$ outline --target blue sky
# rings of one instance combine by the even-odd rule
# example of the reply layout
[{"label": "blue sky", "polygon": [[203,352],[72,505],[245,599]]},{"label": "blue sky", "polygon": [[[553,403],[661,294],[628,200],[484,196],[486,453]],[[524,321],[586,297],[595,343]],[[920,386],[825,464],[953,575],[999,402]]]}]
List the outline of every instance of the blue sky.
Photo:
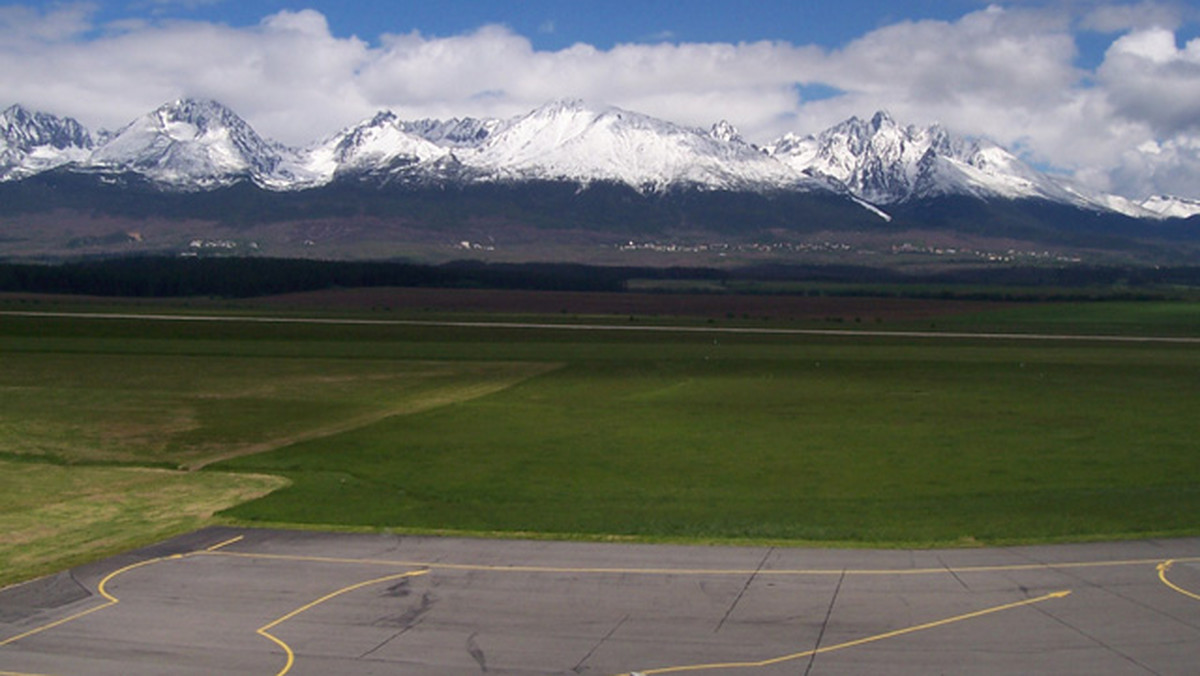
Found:
[{"label": "blue sky", "polygon": [[511,117],[556,98],[578,97],[700,127],[728,119],[751,141],[767,143],[786,133],[811,134],[853,115],[866,117],[883,108],[903,124],[941,123],[960,133],[987,137],[1022,153],[1028,161],[1074,176],[1086,185],[1135,197],[1160,192],[1200,197],[1200,10],[1194,0],[841,0],[837,2],[680,0],[371,1],[367,0],[136,0],[28,2],[0,0],[0,106],[14,103],[78,119],[93,129],[116,128],[167,101],[186,96],[217,99],[240,113],[264,136],[295,145],[312,142],[388,108],[403,117]]},{"label": "blue sky", "polygon": [[604,49],[619,43],[667,40],[691,42],[728,42],[774,40],[837,46],[874,28],[901,20],[952,19],[988,4],[977,0],[917,0],[814,2],[791,0],[762,0],[733,2],[726,0],[590,0],[524,0],[520,1],[456,0],[409,2],[354,0],[300,3],[271,0],[177,1],[101,2],[105,16],[112,19],[149,16],[200,19],[244,26],[257,24],[262,17],[282,10],[315,7],[325,14],[334,33],[373,40],[383,32],[406,33],[415,30],[436,37],[471,31],[485,24],[501,23],[532,39],[537,49],[559,49],[581,41]]},{"label": "blue sky", "polygon": [[[418,32],[434,37],[467,33],[487,24],[502,24],[529,38],[537,50],[559,50],[581,42],[605,49],[621,43],[673,42],[726,42],[781,41],[837,48],[874,29],[903,21],[937,20],[950,21],[993,3],[988,0],[843,0],[835,2],[788,0],[763,0],[732,2],[725,0],[574,0],[528,0],[520,1],[472,0],[447,0],[415,2],[389,2],[377,0],[352,0],[299,3],[276,0],[132,0],[96,3],[103,20],[155,18],[210,21],[236,26],[254,26],[269,14],[306,7],[317,8],[326,16],[333,34],[375,42],[381,34]],[[1111,41],[1110,32],[1077,32],[1078,65],[1096,67]],[[1074,2],[1022,2],[1018,5],[1076,5],[1078,13],[1102,3],[1085,0]],[[1186,41],[1200,34],[1195,17],[1180,30],[1179,39]]]}]

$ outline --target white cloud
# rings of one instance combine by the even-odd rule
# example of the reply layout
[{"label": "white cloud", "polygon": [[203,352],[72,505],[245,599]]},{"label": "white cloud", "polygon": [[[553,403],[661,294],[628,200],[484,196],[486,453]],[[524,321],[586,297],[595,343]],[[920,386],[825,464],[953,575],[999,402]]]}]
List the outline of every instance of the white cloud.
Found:
[{"label": "white cloud", "polygon": [[418,34],[384,36],[379,54],[360,72],[359,83],[372,100],[410,115],[436,114],[450,108],[456,115],[511,115],[524,112],[554,98],[575,97],[621,106],[686,124],[705,126],[723,117],[772,134],[783,130],[766,128],[782,112],[790,111],[796,104],[795,78],[803,63],[820,57],[820,50],[776,43],[730,44],[625,44],[604,51],[583,43],[555,52],[535,51],[528,39],[499,26],[489,26],[467,35],[444,38],[427,38]]},{"label": "white cloud", "polygon": [[0,6],[0,40],[9,47],[22,46],[34,43],[57,42],[74,38],[88,31],[91,27],[90,18],[96,10],[95,4],[90,3],[59,4],[44,12],[20,5]]},{"label": "white cloud", "polygon": [[1154,2],[1142,2],[1134,4],[1125,4],[1103,5],[1092,9],[1084,15],[1080,21],[1080,26],[1086,30],[1108,33],[1119,33],[1134,29],[1141,29],[1155,27],[1175,29],[1182,23],[1185,11],[1177,5]]},{"label": "white cloud", "polygon": [[963,131],[989,135],[1005,142],[1036,135],[1038,122],[1044,114],[1068,104],[1083,75],[1072,64],[1076,51],[1064,17],[1040,12],[1014,12],[992,7],[954,22],[933,21],[903,22],[874,31],[831,54],[821,70],[826,82],[847,92],[844,101],[827,103],[825,108],[856,108],[859,114],[869,114],[873,108],[886,108],[899,118],[923,123],[937,120]]},{"label": "white cloud", "polygon": [[[527,38],[499,25],[449,37],[384,34],[376,44],[333,35],[324,15],[314,10],[282,11],[244,29],[202,22],[144,20],[110,25],[96,25],[93,4],[59,5],[45,12],[18,6],[0,7],[0,88],[11,101],[78,118],[93,128],[114,128],[179,95],[211,97],[230,105],[266,136],[294,144],[312,142],[387,107],[406,117],[511,116],[560,97],[584,97],[699,127],[728,118],[750,139],[765,142],[786,132],[811,133],[853,115],[865,116],[886,108],[898,119],[918,124],[940,121],[961,132],[987,136],[1026,152],[1032,160],[1075,171],[1087,182],[1135,193],[1173,191],[1200,198],[1200,163],[1195,138],[1200,137],[1200,39],[1179,47],[1172,28],[1184,18],[1170,6],[1144,2],[1139,5],[1090,5],[1086,15],[1036,8],[986,8],[953,21],[907,21],[884,26],[833,50],[784,42],[621,44],[605,50],[581,43],[559,51],[538,51]],[[1078,68],[1074,29],[1120,32],[1095,73]],[[828,94],[811,102],[800,97],[815,87]],[[1143,25],[1148,12],[1160,19]],[[1146,153],[1150,141],[1160,152]]]},{"label": "white cloud", "polygon": [[1182,132],[1200,132],[1200,39],[1193,40],[1181,48],[1176,47],[1175,33],[1165,29],[1153,28],[1132,32],[1116,40],[1107,52],[1104,62],[1098,70],[1098,77],[1113,102],[1117,113],[1131,120],[1146,122],[1159,136],[1169,136]]},{"label": "white cloud", "polygon": [[265,18],[260,24],[269,31],[282,34],[291,32],[321,41],[330,39],[329,25],[325,16],[314,10],[306,9],[299,11],[291,11],[285,10]]},{"label": "white cloud", "polygon": [[1123,152],[1118,165],[1104,175],[1111,190],[1140,197],[1162,194],[1197,197],[1196,182],[1200,174],[1200,138],[1193,136],[1179,136],[1161,143],[1149,142]]},{"label": "white cloud", "polygon": [[[240,29],[200,22],[173,22],[125,25],[119,31],[103,26],[83,26],[70,35],[65,30],[47,42],[5,42],[0,48],[0,89],[14,102],[60,114],[73,116],[93,127],[116,128],[162,103],[182,96],[213,97],[235,108],[265,134],[287,142],[305,142],[355,121],[372,110],[360,93],[354,75],[368,58],[370,49],[361,40],[333,38],[322,14],[310,11],[276,13],[256,27]],[[100,36],[86,40],[73,39],[74,34],[97,30]],[[41,22],[55,24],[55,16],[43,15]]]}]

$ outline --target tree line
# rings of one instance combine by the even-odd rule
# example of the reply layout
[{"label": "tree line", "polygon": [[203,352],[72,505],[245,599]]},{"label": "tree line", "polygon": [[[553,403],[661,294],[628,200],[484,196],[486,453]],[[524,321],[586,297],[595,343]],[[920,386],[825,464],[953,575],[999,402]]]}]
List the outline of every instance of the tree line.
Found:
[{"label": "tree line", "polygon": [[622,291],[630,278],[698,278],[721,277],[721,272],[707,270],[607,267],[565,263],[490,263],[462,261],[433,265],[402,262],[367,262],[245,257],[215,258],[132,257],[48,264],[0,263],[0,291],[128,297],[181,297],[198,296],[240,298],[335,288],[391,287],[426,287],[582,291]]},{"label": "tree line", "polygon": [[[914,275],[884,268],[830,265],[766,265],[727,269],[675,267],[600,266],[570,263],[497,263],[458,261],[438,265],[387,261],[334,261],[248,257],[127,257],[46,264],[0,263],[0,291],[122,297],[209,297],[242,298],[336,288],[407,287],[624,292],[630,280],[704,280],[717,283],[717,291],[726,282],[752,282],[736,286],[742,293],[755,292],[755,282],[763,282],[760,292],[769,292],[776,281],[815,283],[812,291],[825,295],[873,295],[1011,300],[1045,300],[1052,289],[1078,289],[1072,298],[1160,297],[1165,289],[1200,289],[1200,267],[1030,267],[978,268]],[[1029,289],[1014,298],[1013,287]]]}]

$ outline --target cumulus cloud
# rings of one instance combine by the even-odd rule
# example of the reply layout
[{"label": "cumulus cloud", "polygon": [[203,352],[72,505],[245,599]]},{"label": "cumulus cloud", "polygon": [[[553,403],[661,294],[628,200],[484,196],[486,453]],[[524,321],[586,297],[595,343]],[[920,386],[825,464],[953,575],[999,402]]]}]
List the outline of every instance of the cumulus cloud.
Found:
[{"label": "cumulus cloud", "polygon": [[[1036,162],[1073,172],[1092,185],[1134,193],[1175,192],[1200,198],[1200,73],[1200,39],[1178,46],[1175,31],[1184,19],[1182,12],[1160,3],[1089,6],[1085,14],[1022,5],[1015,8],[990,7],[951,21],[906,21],[880,27],[834,49],[783,42],[620,44],[604,50],[583,43],[555,51],[536,50],[528,38],[501,26],[485,26],[461,35],[384,34],[374,43],[333,35],[324,15],[314,10],[284,11],[265,17],[258,25],[238,28],[202,22],[145,20],[117,25],[98,25],[94,6],[84,3],[37,10],[19,6],[0,7],[0,89],[14,102],[78,118],[93,127],[115,128],[164,102],[182,96],[211,97],[230,105],[266,136],[294,145],[314,141],[386,108],[406,117],[513,116],[555,98],[574,97],[621,106],[688,125],[705,126],[723,118],[739,126],[747,138],[765,143],[787,132],[812,133],[848,117],[887,108],[898,120],[921,124],[939,121],[963,133],[985,136],[1020,150]],[[1102,65],[1092,72],[1077,66],[1076,29],[1114,32]]]},{"label": "cumulus cloud", "polygon": [[[175,21],[156,24],[101,26],[77,20],[73,32],[43,30],[41,34],[51,36],[40,42],[5,41],[0,48],[0,89],[15,102],[59,114],[74,116],[90,126],[114,129],[167,101],[186,96],[215,98],[235,108],[265,133],[288,142],[309,142],[319,130],[332,130],[357,120],[371,109],[355,81],[354,74],[370,56],[368,46],[358,39],[333,38],[322,14],[307,10],[299,12],[283,12],[264,19],[259,26],[241,29],[207,23]],[[55,12],[20,17],[24,25],[11,28],[24,31],[28,26],[60,26],[67,22]],[[91,39],[75,39],[81,33],[97,33]]]},{"label": "cumulus cloud", "polygon": [[1146,122],[1159,136],[1170,136],[1181,132],[1200,131],[1200,38],[1191,41],[1182,48],[1176,46],[1175,33],[1159,27],[1131,32],[1116,40],[1107,52],[1104,62],[1098,70],[1098,76],[1119,114],[1129,119]]},{"label": "cumulus cloud", "polygon": [[1200,176],[1200,138],[1180,136],[1163,142],[1148,141],[1123,153],[1115,166],[1098,178],[1106,183],[1108,188],[1119,193],[1135,195],[1141,197],[1159,194],[1187,196],[1197,196],[1195,191],[1196,177]]},{"label": "cumulus cloud", "polygon": [[898,118],[923,123],[938,121],[967,132],[990,135],[1007,142],[1036,133],[1034,121],[1048,110],[1068,105],[1082,75],[1072,64],[1076,49],[1065,16],[1040,12],[1014,12],[992,7],[954,22],[936,21],[904,22],[881,28],[830,54],[818,68],[826,82],[846,92],[846,96],[823,106],[836,116],[856,110],[861,114],[875,108],[887,108]]},{"label": "cumulus cloud", "polygon": [[797,102],[793,80],[806,64],[820,58],[821,50],[778,43],[722,44],[623,44],[604,51],[583,43],[555,52],[536,51],[528,39],[499,26],[488,26],[466,35],[429,39],[417,33],[383,36],[380,51],[358,76],[363,91],[373,100],[412,114],[435,114],[452,107],[457,115],[517,115],[554,98],[575,97],[629,108],[685,124],[705,126],[723,117],[738,120],[739,124],[766,132],[780,112],[792,110]]},{"label": "cumulus cloud", "polygon": [[1174,29],[1182,23],[1186,12],[1178,5],[1155,2],[1142,2],[1134,4],[1103,5],[1093,8],[1082,17],[1079,23],[1082,29],[1106,33],[1119,33],[1134,29],[1141,29],[1155,27]]}]

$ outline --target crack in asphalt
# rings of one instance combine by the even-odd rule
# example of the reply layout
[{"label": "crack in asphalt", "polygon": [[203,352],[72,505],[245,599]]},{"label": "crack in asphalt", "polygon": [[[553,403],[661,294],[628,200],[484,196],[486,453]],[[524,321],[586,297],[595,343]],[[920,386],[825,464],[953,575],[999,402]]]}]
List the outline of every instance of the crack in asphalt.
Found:
[{"label": "crack in asphalt", "polygon": [[813,649],[809,657],[804,673],[805,676],[809,675],[814,664],[816,657],[820,650],[823,637],[831,619],[833,610],[837,600],[844,581],[846,577],[846,571],[843,570],[832,595],[823,620]]},{"label": "crack in asphalt", "polygon": [[935,555],[935,557],[938,562],[965,590],[969,591],[971,590],[969,586],[958,574],[952,567],[945,563],[940,554]]},{"label": "crack in asphalt", "polygon": [[583,666],[603,644],[607,642],[619,629],[624,623],[630,619],[630,615],[626,614],[608,631],[606,635],[599,640],[579,661],[571,670],[575,673],[582,673]]},{"label": "crack in asphalt", "polygon": [[[369,650],[360,655],[358,659],[367,659],[396,639],[403,635],[423,622],[428,611],[435,605],[437,600],[429,591],[422,595],[419,604],[408,609],[400,615],[395,617],[384,617],[371,624],[375,626],[385,626],[398,627],[399,630]],[[410,593],[406,584],[407,578],[401,582],[387,589],[385,593],[403,598]],[[397,595],[396,590],[403,590]]]},{"label": "crack in asphalt", "polygon": [[[1069,568],[1058,566],[1053,563],[1042,560],[1027,553],[1018,553],[1024,558],[1066,577],[1070,578],[1092,589],[1100,591],[1150,612],[1169,619],[1182,626],[1195,630],[1200,629],[1200,625],[1186,618],[1180,617],[1165,610],[1153,606],[1140,599],[1121,593],[1119,589],[1105,586],[1083,576],[1074,568]],[[1028,591],[1023,586],[1022,591]]]},{"label": "crack in asphalt", "polygon": [[775,548],[771,547],[763,557],[754,571],[749,577],[715,628],[713,633],[719,633],[725,623],[759,573],[765,565],[770,556],[774,553]]},{"label": "crack in asphalt", "polygon": [[1161,676],[1161,672],[1156,671],[1140,661],[1116,648],[1098,637],[1092,635],[1062,618],[1044,609],[1034,606],[1033,609],[1089,641],[1101,647],[1149,674]]}]

